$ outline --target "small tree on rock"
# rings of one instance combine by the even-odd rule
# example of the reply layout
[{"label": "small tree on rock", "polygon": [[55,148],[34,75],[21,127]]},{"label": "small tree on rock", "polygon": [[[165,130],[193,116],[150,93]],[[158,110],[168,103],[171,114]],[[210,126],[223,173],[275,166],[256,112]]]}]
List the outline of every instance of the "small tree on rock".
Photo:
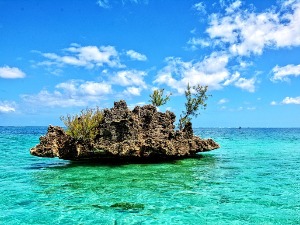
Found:
[{"label": "small tree on rock", "polygon": [[188,83],[185,93],[186,101],[185,105],[185,109],[180,116],[179,123],[179,129],[181,130],[185,127],[187,123],[190,123],[192,118],[190,117],[197,117],[200,113],[198,112],[199,108],[200,107],[205,110],[207,105],[206,101],[210,95],[207,95],[206,93],[208,89],[208,86],[203,86],[199,85],[193,86],[191,87]]},{"label": "small tree on rock", "polygon": [[152,94],[150,96],[150,101],[153,106],[158,107],[165,104],[170,100],[170,95],[171,97],[172,93],[169,94],[164,97],[164,89],[156,89],[158,90],[154,90]]}]

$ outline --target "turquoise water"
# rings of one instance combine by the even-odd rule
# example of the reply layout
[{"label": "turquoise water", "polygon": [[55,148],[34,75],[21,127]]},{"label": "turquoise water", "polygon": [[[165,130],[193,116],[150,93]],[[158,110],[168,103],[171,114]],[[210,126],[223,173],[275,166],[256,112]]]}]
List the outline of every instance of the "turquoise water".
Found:
[{"label": "turquoise water", "polygon": [[222,147],[218,150],[202,154],[200,158],[183,160],[160,164],[102,165],[71,162],[54,159],[46,159],[34,157],[29,154],[29,149],[37,143],[40,135],[45,134],[47,127],[0,127],[0,224],[185,224],[299,224],[300,218],[300,129],[206,129],[194,130],[204,137],[213,137]]}]

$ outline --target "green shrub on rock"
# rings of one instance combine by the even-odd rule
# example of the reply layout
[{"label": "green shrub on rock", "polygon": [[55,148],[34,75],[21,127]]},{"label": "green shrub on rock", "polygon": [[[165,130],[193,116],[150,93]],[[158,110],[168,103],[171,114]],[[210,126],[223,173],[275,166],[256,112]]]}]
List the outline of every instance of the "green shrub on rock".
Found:
[{"label": "green shrub on rock", "polygon": [[66,132],[68,134],[72,137],[79,140],[84,140],[93,139],[96,137],[97,133],[97,128],[99,125],[103,120],[103,111],[98,108],[94,109],[89,109],[87,108],[86,110],[82,110],[80,114],[78,116],[77,114],[72,116],[73,115],[61,116],[60,118],[61,120],[65,125],[67,129]]}]

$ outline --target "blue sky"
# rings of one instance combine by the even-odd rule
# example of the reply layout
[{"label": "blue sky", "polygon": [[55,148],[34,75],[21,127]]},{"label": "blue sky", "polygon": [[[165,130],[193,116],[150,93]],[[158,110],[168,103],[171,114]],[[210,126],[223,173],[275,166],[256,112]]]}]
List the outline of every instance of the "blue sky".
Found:
[{"label": "blue sky", "polygon": [[0,125],[62,125],[59,116],[76,113],[85,108],[99,106],[103,108],[112,107],[114,101],[125,99],[129,106],[149,104],[149,95],[156,88],[164,88],[166,92],[172,92],[171,101],[158,110],[164,111],[168,109],[176,113],[178,118],[184,107],[184,90],[188,83],[193,84],[209,85],[209,97],[207,110],[201,111],[201,115],[193,120],[193,127],[300,127],[300,0],[273,1],[181,0],[85,0],[62,1],[44,0],[0,0]]}]

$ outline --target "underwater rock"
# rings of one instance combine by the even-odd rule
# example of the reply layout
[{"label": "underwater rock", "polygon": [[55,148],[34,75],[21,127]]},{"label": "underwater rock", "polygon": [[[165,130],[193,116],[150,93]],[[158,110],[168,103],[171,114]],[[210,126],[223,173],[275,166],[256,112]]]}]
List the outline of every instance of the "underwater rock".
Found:
[{"label": "underwater rock", "polygon": [[138,210],[142,210],[146,207],[143,204],[139,203],[135,203],[123,202],[119,202],[121,203],[116,203],[110,206],[112,208],[114,208],[119,209],[123,211],[127,211],[134,210],[134,211]]},{"label": "underwater rock", "polygon": [[153,105],[137,106],[132,110],[128,108],[126,102],[122,100],[114,103],[114,107],[110,109],[104,109],[104,118],[97,128],[97,136],[92,140],[79,140],[73,138],[65,132],[63,128],[49,125],[47,135],[40,137],[40,143],[29,151],[33,155],[43,157],[56,157],[68,160],[116,160],[120,159],[139,160],[151,159],[152,160],[160,160],[187,157],[192,156],[199,152],[209,151],[219,148],[219,145],[211,139],[205,140],[193,135],[192,123],[188,123],[182,131],[176,130],[174,124],[176,116],[173,112],[167,111],[164,113],[158,111]]}]

